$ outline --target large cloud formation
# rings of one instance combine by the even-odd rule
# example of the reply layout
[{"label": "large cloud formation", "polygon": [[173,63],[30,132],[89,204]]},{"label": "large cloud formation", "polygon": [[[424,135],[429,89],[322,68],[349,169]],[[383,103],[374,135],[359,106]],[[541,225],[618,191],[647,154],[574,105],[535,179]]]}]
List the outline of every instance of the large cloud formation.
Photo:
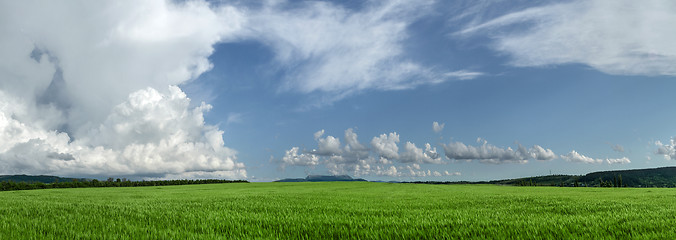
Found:
[{"label": "large cloud formation", "polygon": [[1,3],[0,9],[0,83],[0,174],[13,174],[17,173],[89,176],[122,176],[163,178],[192,177],[246,178],[244,164],[236,162],[236,152],[226,147],[222,137],[223,131],[204,122],[203,114],[211,108],[206,104],[192,103],[177,85],[194,79],[212,67],[208,60],[215,43],[234,37],[244,19],[238,10],[230,7],[213,8],[201,1],[174,3],[166,1],[136,1],[102,2],[78,1],[68,2],[18,1]]},{"label": "large cloud formation", "polygon": [[479,34],[489,35],[494,40],[493,49],[508,54],[512,59],[511,64],[518,66],[542,66],[575,63],[585,64],[606,73],[621,75],[676,75],[676,48],[672,43],[676,36],[672,23],[676,22],[676,3],[668,0],[642,1],[622,0],[577,0],[523,9],[486,21],[473,22],[453,36],[467,36]]}]

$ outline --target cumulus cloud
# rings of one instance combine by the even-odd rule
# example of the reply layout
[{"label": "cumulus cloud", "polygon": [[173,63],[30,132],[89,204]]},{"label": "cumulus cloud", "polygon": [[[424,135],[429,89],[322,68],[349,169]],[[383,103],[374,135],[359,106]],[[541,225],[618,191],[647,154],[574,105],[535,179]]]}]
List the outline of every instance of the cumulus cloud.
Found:
[{"label": "cumulus cloud", "polygon": [[450,142],[452,143],[442,145],[445,151],[445,156],[450,159],[459,160],[478,160],[483,163],[499,164],[504,163],[527,163],[529,159],[546,160],[554,159],[556,156],[551,149],[545,149],[538,145],[534,145],[532,148],[528,149],[519,144],[516,150],[512,149],[511,147],[503,148],[490,144],[485,140],[480,138],[476,141],[483,143],[479,146],[467,145],[461,142]]},{"label": "cumulus cloud", "polygon": [[[128,2],[113,3],[77,1],[66,3],[30,1],[2,3],[2,14],[5,20],[2,25],[3,38],[0,42],[2,55],[0,62],[7,70],[0,73],[3,80],[2,89],[17,96],[29,96],[54,95],[51,91],[59,91],[69,99],[46,99],[46,101],[68,101],[70,108],[65,116],[76,134],[86,131],[75,126],[103,121],[112,107],[125,100],[129,93],[147,87],[159,89],[167,86],[180,84],[195,78],[212,67],[207,58],[213,51],[213,44],[231,37],[241,28],[243,17],[236,9],[225,7],[213,10],[206,2],[192,1],[181,3],[173,3],[165,1],[150,1],[142,3]],[[49,89],[50,84],[56,80],[52,75],[58,69],[64,79],[61,87]],[[31,68],[37,71],[41,76],[30,72]]]},{"label": "cumulus cloud", "polygon": [[467,36],[481,34],[489,34],[494,41],[493,48],[512,57],[511,65],[519,66],[542,66],[575,63],[585,64],[605,73],[620,75],[676,75],[676,48],[672,43],[676,36],[671,23],[676,22],[676,5],[673,1],[663,0],[644,2],[626,0],[616,1],[600,0],[586,1],[578,0],[523,9],[486,21],[474,22],[452,36]]},{"label": "cumulus cloud", "polygon": [[323,129],[314,133],[314,137],[318,144],[318,148],[301,154],[298,153],[298,147],[294,147],[287,151],[281,162],[283,166],[312,166],[320,164],[320,158],[324,158],[323,165],[333,174],[342,174],[346,172],[368,172],[371,168],[371,164],[376,161],[370,155],[370,150],[358,141],[358,136],[351,127],[345,131],[344,139],[345,141],[344,147],[338,138],[331,136],[322,137],[325,132]]},{"label": "cumulus cloud", "polygon": [[425,144],[426,149],[423,151],[423,149],[416,147],[415,143],[406,142],[404,146],[404,152],[400,156],[399,161],[405,163],[426,163],[439,164],[443,163],[441,156],[437,153],[436,148],[432,148],[430,144],[428,143]]},{"label": "cumulus cloud", "polygon": [[462,174],[459,172],[455,172],[443,171],[443,172],[428,170],[421,170],[420,166],[416,164],[412,164],[414,165],[409,165],[400,167],[400,169],[398,170],[401,175],[405,174],[406,176],[415,177],[432,177],[453,176],[459,176]]},{"label": "cumulus cloud", "polygon": [[443,123],[439,124],[439,123],[435,121],[434,123],[433,121],[433,131],[436,133],[440,133],[443,129],[445,125],[445,123]]},{"label": "cumulus cloud", "polygon": [[378,153],[382,158],[391,159],[395,159],[399,158],[398,149],[397,143],[399,142],[399,135],[395,132],[387,134],[382,134],[378,137],[374,137],[371,142],[371,145],[377,154]]},{"label": "cumulus cloud", "polygon": [[424,149],[417,147],[414,143],[406,142],[403,147],[403,152],[399,154],[399,135],[395,132],[374,137],[371,142],[371,149],[359,142],[358,137],[354,129],[350,128],[345,131],[343,145],[338,138],[331,136],[324,137],[324,130],[320,130],[314,134],[319,149],[300,153],[298,147],[292,147],[279,162],[283,167],[290,166],[310,166],[321,165],[332,174],[352,174],[358,176],[368,175],[373,176],[406,177],[420,177],[459,176],[458,172],[422,170],[419,164],[445,164],[436,148],[427,142]]},{"label": "cumulus cloud", "polygon": [[611,164],[627,164],[632,162],[626,157],[622,157],[624,158],[610,159],[605,159],[606,163]]},{"label": "cumulus cloud", "polygon": [[660,141],[656,141],[655,144],[658,147],[655,153],[655,154],[660,155],[662,155],[665,159],[670,160],[676,160],[676,137],[675,137],[671,139],[669,143],[664,144]]},{"label": "cumulus cloud", "polygon": [[282,90],[298,91],[304,93],[323,92],[324,102],[331,102],[366,89],[390,90],[409,89],[422,84],[433,84],[453,79],[470,79],[478,76],[482,73],[459,70],[446,73],[431,69],[408,59],[404,43],[409,38],[407,28],[426,13],[432,11],[434,2],[426,0],[416,1],[389,0],[385,1],[365,2],[363,9],[351,10],[329,2],[311,1],[295,4],[285,1],[270,1],[259,9],[253,9],[248,12],[247,37],[261,41],[275,52],[275,61],[282,67],[293,73],[286,77]]},{"label": "cumulus cloud", "polygon": [[340,155],[342,151],[341,150],[341,144],[339,139],[332,136],[328,136],[324,138],[319,138],[317,139],[318,145],[318,150],[313,151],[314,154],[321,155],[325,155],[329,156],[334,155]]},{"label": "cumulus cloud", "polygon": [[312,166],[317,165],[319,161],[319,157],[317,155],[305,153],[299,153],[299,149],[298,147],[294,147],[291,149],[286,151],[286,152],[282,160],[283,165],[308,166]]},{"label": "cumulus cloud", "polygon": [[30,1],[0,2],[0,34],[0,106],[0,172],[7,173],[47,174],[87,176],[128,176],[161,178],[182,177],[217,177],[240,178],[246,177],[244,165],[236,161],[236,152],[225,146],[222,138],[223,132],[216,127],[204,123],[203,114],[212,107],[206,104],[192,103],[176,85],[193,80],[212,67],[208,59],[216,43],[235,39],[245,21],[241,11],[229,6],[214,7],[203,1],[91,2],[87,1],[49,2]]},{"label": "cumulus cloud", "polygon": [[[409,141],[404,142],[401,153],[399,147],[400,136],[395,132],[387,134],[382,134],[372,138],[370,149],[360,143],[353,129],[346,129],[344,137],[344,146],[339,139],[332,136],[324,137],[324,130],[317,131],[314,135],[320,150],[313,150],[305,153],[319,158],[317,165],[322,165],[332,174],[346,174],[400,177],[424,177],[459,176],[460,172],[438,171],[421,169],[421,164],[446,164],[440,153],[429,143],[424,144],[424,148],[416,146],[416,144]],[[538,145],[534,145],[529,149],[519,144],[516,150],[509,148],[501,148],[490,144],[479,137],[480,146],[467,145],[461,142],[452,142],[448,144],[442,144],[447,158],[454,160],[477,160],[483,163],[497,164],[508,163],[526,163],[532,159],[545,161],[554,159],[558,156],[550,149],[546,149]],[[607,163],[625,163],[629,159],[607,159]],[[306,164],[293,164],[293,162],[282,159],[281,164],[303,166],[309,166]],[[286,155],[296,152],[299,148],[295,147],[288,151]],[[328,144],[332,147],[321,147]]]},{"label": "cumulus cloud", "polygon": [[399,167],[391,166],[388,167],[376,166],[366,171],[358,172],[355,174],[360,175],[386,176],[391,177],[407,177],[411,178],[430,177],[456,176],[461,176],[461,172],[456,172],[442,171],[444,172],[429,170],[422,170],[420,166],[416,164],[400,166]]},{"label": "cumulus cloud", "polygon": [[545,149],[542,147],[538,145],[534,145],[529,151],[531,158],[538,160],[551,160],[556,158],[556,154],[550,149]]},{"label": "cumulus cloud", "polygon": [[[198,177],[211,176],[238,178],[247,177],[242,163],[236,162],[236,151],[225,147],[222,137],[223,132],[214,126],[204,124],[203,113],[211,108],[206,104],[190,109],[190,101],[178,87],[170,87],[163,93],[151,88],[132,93],[128,100],[116,106],[106,120],[97,127],[91,129],[86,136],[73,140],[66,133],[47,130],[12,118],[13,113],[20,112],[10,110],[6,107],[0,108],[0,128],[3,139],[0,148],[0,167],[3,171],[16,173],[69,175],[74,174],[98,176],[115,176],[124,175],[145,177],[168,178],[172,176]],[[14,108],[22,108],[22,105],[14,105]]]},{"label": "cumulus cloud", "polygon": [[359,159],[368,158],[369,156],[369,149],[358,141],[357,135],[351,127],[345,131],[344,137],[346,144],[343,152],[353,158]]},{"label": "cumulus cloud", "polygon": [[596,159],[580,154],[574,150],[565,155],[561,155],[561,158],[566,160],[567,161],[571,162],[590,163],[598,164],[606,162],[608,164],[624,164],[631,163],[630,159],[626,157],[614,159],[610,158],[604,159]]},{"label": "cumulus cloud", "polygon": [[591,163],[601,163],[604,161],[601,159],[594,159],[580,154],[574,150],[565,155],[561,155],[561,158],[566,160],[567,161],[572,162]]}]

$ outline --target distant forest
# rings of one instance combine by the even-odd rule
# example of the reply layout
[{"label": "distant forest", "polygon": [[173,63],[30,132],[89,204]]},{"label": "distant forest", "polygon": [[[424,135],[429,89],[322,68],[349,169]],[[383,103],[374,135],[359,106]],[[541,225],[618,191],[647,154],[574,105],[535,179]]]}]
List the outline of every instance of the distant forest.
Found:
[{"label": "distant forest", "polygon": [[201,184],[230,183],[246,183],[249,181],[243,180],[222,180],[216,179],[194,180],[171,180],[149,181],[132,181],[122,178],[115,179],[111,178],[105,181],[101,181],[94,179],[60,178],[62,177],[47,176],[11,175],[13,176],[0,176],[0,191],[23,190],[41,189],[62,188],[76,188],[99,187],[129,187],[152,186],[184,185]]},{"label": "distant forest", "polygon": [[676,187],[676,167],[663,167],[661,168],[642,169],[607,171],[595,172],[580,176],[576,175],[552,175],[511,179],[476,182],[469,182],[465,181],[457,182],[421,181],[411,183],[444,184],[491,184],[521,186],[550,186],[573,187],[665,187],[669,188]]},{"label": "distant forest", "polygon": [[[660,168],[608,171],[595,172],[584,175],[552,175],[511,179],[475,182],[465,181],[426,181],[404,182],[402,183],[433,184],[489,184],[519,186],[549,186],[572,187],[664,187],[671,188],[676,187],[676,167],[664,167]],[[202,184],[223,183],[247,183],[247,180],[220,180],[216,179],[200,180],[174,180],[152,181],[131,181],[124,178],[108,178],[105,182],[94,179],[76,178],[65,178],[53,176],[7,175],[0,175],[0,191],[60,188],[110,187],[127,187]],[[355,179],[345,175],[332,176],[310,175],[305,178],[277,180],[281,182],[310,182],[333,181],[367,181],[359,178]]]}]

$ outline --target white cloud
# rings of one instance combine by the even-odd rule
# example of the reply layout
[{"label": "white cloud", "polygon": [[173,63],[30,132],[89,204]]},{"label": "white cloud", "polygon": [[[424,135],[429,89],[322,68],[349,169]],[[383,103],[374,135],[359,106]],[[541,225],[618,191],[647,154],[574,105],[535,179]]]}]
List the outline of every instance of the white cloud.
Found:
[{"label": "white cloud", "polygon": [[[320,149],[333,149],[332,151],[322,150],[313,150],[308,153],[320,158],[319,165],[323,165],[331,174],[345,174],[387,176],[412,177],[447,176],[458,176],[460,172],[425,170],[421,169],[421,164],[442,164],[447,163],[430,143],[426,143],[424,150],[408,140],[404,145],[400,154],[398,144],[400,137],[396,132],[380,135],[372,138],[370,150],[360,143],[353,129],[346,129],[345,134],[345,145],[341,147],[340,141],[332,136],[322,137],[325,131],[321,130],[314,134]],[[499,148],[480,138],[476,141],[482,142],[482,146],[473,146],[458,142],[452,142],[448,144],[442,144],[447,158],[454,160],[477,160],[483,163],[499,164],[506,163],[527,163],[529,159],[544,160],[551,160],[557,157],[552,150],[536,145],[528,149],[519,144],[516,150],[509,148]],[[607,159],[607,163],[625,163],[624,159]],[[396,166],[397,171],[392,171],[390,166]],[[331,145],[331,147],[320,147],[323,145]],[[301,166],[305,165],[295,164]]]},{"label": "white cloud", "polygon": [[622,157],[624,158],[612,159],[605,159],[606,163],[611,164],[627,164],[632,162],[626,157]]},{"label": "white cloud", "polygon": [[592,163],[599,164],[605,162],[608,164],[624,164],[631,163],[630,159],[626,157],[614,159],[609,158],[605,159],[596,159],[580,154],[574,150],[565,155],[561,155],[561,158],[566,160],[567,161],[571,162]]},{"label": "white cloud", "polygon": [[670,139],[670,143],[664,144],[660,141],[656,141],[655,143],[658,148],[655,154],[660,155],[662,155],[665,159],[670,160],[676,160],[676,137]]},{"label": "white cloud", "polygon": [[314,139],[317,140],[322,136],[324,135],[325,131],[323,128],[322,130],[320,130],[314,133],[313,136],[314,134]]},{"label": "white cloud", "polygon": [[[241,178],[247,176],[243,164],[236,162],[236,152],[224,146],[222,132],[214,126],[206,125],[203,120],[203,113],[211,108],[206,104],[190,109],[190,101],[178,87],[169,87],[164,93],[151,88],[132,93],[127,101],[115,107],[106,120],[96,128],[89,129],[88,136],[73,140],[65,133],[37,128],[29,122],[21,122],[11,117],[16,112],[6,107],[1,108],[0,121],[0,131],[4,139],[0,145],[0,167],[4,172],[36,174],[111,176],[127,175],[131,176],[169,178],[173,176],[226,176],[230,178]],[[14,105],[15,108],[23,108],[23,105]]]},{"label": "white cloud", "polygon": [[285,167],[287,165],[304,166],[313,166],[319,164],[319,158],[317,155],[305,153],[299,153],[299,147],[294,147],[291,149],[286,151],[285,155],[282,159],[282,163]]},{"label": "white cloud", "polygon": [[443,163],[441,156],[437,153],[436,148],[432,148],[430,144],[428,143],[425,144],[426,148],[424,151],[420,148],[416,147],[414,143],[406,142],[404,146],[404,152],[400,154],[399,161],[403,163],[426,163],[439,164]]},{"label": "white cloud", "polygon": [[330,156],[333,155],[340,155],[342,151],[341,150],[341,144],[339,139],[332,136],[328,136],[324,138],[319,138],[317,139],[318,145],[318,150],[313,151],[313,154]]},{"label": "white cloud", "polygon": [[248,10],[247,37],[261,41],[275,52],[275,60],[281,67],[289,69],[292,74],[286,77],[282,90],[290,90],[304,93],[323,92],[324,102],[331,102],[366,89],[392,90],[413,88],[422,84],[433,84],[453,79],[469,79],[477,77],[480,73],[468,71],[438,72],[407,59],[404,43],[409,36],[407,29],[410,25],[426,13],[431,12],[434,1],[412,1],[391,0],[387,1],[366,2],[361,10],[350,10],[329,2],[315,1],[292,4],[286,1],[269,2],[260,9]]},{"label": "white cloud", "polygon": [[399,135],[395,132],[388,134],[382,134],[378,137],[374,137],[371,142],[371,145],[376,153],[380,155],[381,157],[389,159],[395,159],[399,158],[398,149],[397,143],[399,142]]},{"label": "white cloud", "polygon": [[344,153],[349,156],[356,159],[361,159],[369,157],[369,149],[365,146],[360,143],[357,138],[358,136],[351,127],[345,131],[344,137],[346,144],[344,148]]},{"label": "white cloud", "polygon": [[565,155],[561,155],[561,158],[567,160],[565,161],[573,162],[592,163],[601,163],[604,161],[600,159],[594,159],[580,154],[574,150]]},{"label": "white cloud", "polygon": [[435,121],[434,123],[433,121],[433,131],[436,133],[440,133],[443,129],[445,125],[445,123],[443,123],[439,124],[439,123]]},{"label": "white cloud", "polygon": [[498,164],[505,163],[527,163],[529,159],[546,160],[554,159],[557,156],[549,149],[545,149],[535,144],[531,149],[527,149],[519,144],[517,150],[513,150],[511,147],[502,148],[489,144],[483,139],[480,138],[477,140],[483,144],[480,146],[475,146],[467,145],[461,142],[452,142],[448,144],[442,144],[445,151],[445,156],[450,159],[459,160],[478,160],[484,163]]},{"label": "white cloud", "polygon": [[[376,163],[376,160],[370,156],[370,151],[358,141],[358,137],[352,128],[346,130],[344,135],[345,145],[343,146],[338,138],[331,136],[322,137],[326,131],[322,130],[313,133],[319,149],[310,151],[306,153],[298,154],[298,148],[294,147],[286,152],[285,156],[280,163],[284,166],[289,166],[293,165],[300,166],[312,166],[322,164],[333,174],[343,174],[347,172],[352,172],[359,176],[359,173],[368,172],[371,170],[371,164]],[[325,160],[321,161],[322,157]],[[313,164],[306,164],[311,162]]]},{"label": "white cloud", "polygon": [[50,174],[76,176],[128,176],[161,178],[178,177],[226,176],[230,178],[247,177],[243,164],[236,162],[236,152],[224,146],[221,130],[204,123],[203,114],[210,109],[209,105],[190,106],[190,101],[176,85],[193,80],[212,67],[208,59],[216,43],[235,39],[245,20],[241,12],[229,6],[215,8],[202,1],[93,2],[89,1],[48,2],[27,1],[0,3],[0,35],[0,93],[1,99],[0,138],[7,140],[0,142],[0,172],[7,173]]},{"label": "white cloud", "polygon": [[313,134],[319,146],[319,150],[315,150],[300,154],[298,146],[291,148],[279,162],[282,167],[291,166],[315,166],[320,165],[326,168],[330,174],[351,174],[355,176],[365,176],[413,177],[436,176],[457,176],[458,172],[422,170],[420,164],[440,164],[445,163],[438,152],[429,143],[425,143],[425,149],[419,148],[411,142],[406,142],[403,153],[399,154],[398,149],[399,135],[395,132],[374,137],[371,142],[372,148],[368,148],[358,141],[358,136],[351,127],[345,131],[344,139],[345,145],[341,144],[339,139],[332,136],[323,137],[324,129]]},{"label": "white cloud", "polygon": [[530,150],[531,158],[539,160],[551,160],[556,158],[556,154],[550,149],[545,149],[542,147],[538,145],[534,145]]},{"label": "white cloud", "polygon": [[458,70],[460,71],[447,72],[443,74],[443,76],[454,79],[464,80],[468,80],[472,79],[485,75],[485,73],[479,72],[475,72],[464,70]]},{"label": "white cloud", "polygon": [[379,165],[374,172],[374,175],[381,176],[388,176],[395,177],[399,175],[396,167],[393,166],[389,166],[389,167],[381,170]]},{"label": "white cloud", "polygon": [[470,25],[453,36],[464,36],[488,33],[495,41],[493,49],[509,54],[512,58],[511,64],[518,66],[542,66],[575,63],[585,64],[606,73],[620,75],[676,75],[676,48],[672,43],[676,36],[672,23],[676,21],[676,5],[673,1],[663,0],[648,1],[614,0],[601,0],[585,1],[580,0],[563,3],[552,4],[547,6],[530,8],[507,14],[489,21]]},{"label": "white cloud", "polygon": [[409,165],[400,167],[399,171],[398,169],[399,176],[404,176],[413,178],[424,177],[432,177],[453,176],[461,176],[460,172],[454,172],[444,171],[443,173],[438,171],[426,170],[421,170],[419,166],[416,166],[416,164],[412,164],[414,165]]},{"label": "white cloud", "polygon": [[[127,2],[110,3],[102,2],[71,2],[67,3],[28,1],[15,2],[4,2],[0,8],[5,19],[0,26],[0,32],[4,32],[0,45],[0,66],[24,65],[0,73],[3,80],[2,89],[17,96],[37,96],[49,94],[46,90],[52,80],[51,76],[56,68],[61,69],[65,83],[59,91],[66,95],[69,105],[67,120],[76,134],[83,134],[77,126],[103,121],[111,108],[126,99],[129,93],[147,87],[159,89],[189,81],[211,68],[208,57],[213,51],[213,44],[232,37],[239,30],[244,19],[238,11],[232,8],[211,9],[207,3],[196,1],[175,4],[167,1]],[[48,75],[26,75],[30,68],[40,67],[38,72],[51,71]],[[38,61],[30,58],[32,52]]]}]

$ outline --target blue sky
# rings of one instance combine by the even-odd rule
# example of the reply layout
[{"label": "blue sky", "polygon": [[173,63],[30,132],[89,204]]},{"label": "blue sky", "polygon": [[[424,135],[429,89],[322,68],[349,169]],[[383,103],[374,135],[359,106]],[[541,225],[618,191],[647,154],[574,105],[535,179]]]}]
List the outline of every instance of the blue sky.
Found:
[{"label": "blue sky", "polygon": [[57,3],[37,11],[30,10],[40,2],[5,3],[0,29],[8,36],[0,40],[3,56],[0,62],[0,126],[3,142],[0,146],[0,174],[48,174],[93,177],[124,176],[135,178],[234,178],[264,181],[315,174],[346,174],[373,180],[485,180],[553,174],[584,174],[592,171],[670,166],[676,155],[672,122],[676,114],[670,107],[676,72],[676,49],[673,44],[676,3],[663,1],[388,1],[220,1],[87,3],[83,2]]}]

